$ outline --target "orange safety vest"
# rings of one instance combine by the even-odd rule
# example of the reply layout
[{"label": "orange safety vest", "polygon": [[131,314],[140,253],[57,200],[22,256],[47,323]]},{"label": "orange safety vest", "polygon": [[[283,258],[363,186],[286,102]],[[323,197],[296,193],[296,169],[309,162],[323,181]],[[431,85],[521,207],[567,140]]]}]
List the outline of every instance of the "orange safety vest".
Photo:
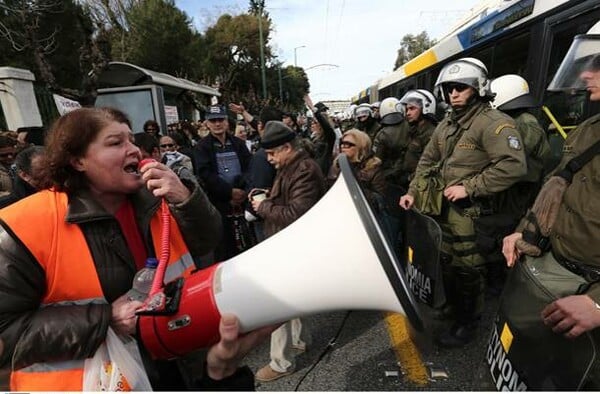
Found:
[{"label": "orange safety vest", "polygon": [[[46,291],[40,308],[50,307],[56,305],[106,303],[92,257],[84,236],[79,226],[65,221],[69,199],[65,193],[46,190],[29,197],[0,211],[0,217],[34,256],[46,273]],[[11,373],[10,391],[82,391],[84,359],[51,363],[37,363]],[[170,259],[165,274],[165,283],[180,276],[187,276],[194,268],[194,264],[175,220],[172,217],[170,228]],[[162,215],[159,209],[151,219],[151,233],[155,251],[161,251]],[[36,218],[33,226],[30,218]]]}]

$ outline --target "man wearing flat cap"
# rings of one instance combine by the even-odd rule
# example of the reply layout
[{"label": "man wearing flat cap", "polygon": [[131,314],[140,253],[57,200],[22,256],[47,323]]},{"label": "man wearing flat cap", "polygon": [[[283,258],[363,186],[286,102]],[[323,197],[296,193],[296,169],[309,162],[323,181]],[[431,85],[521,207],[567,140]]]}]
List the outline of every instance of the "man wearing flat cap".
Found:
[{"label": "man wearing flat cap", "polygon": [[[267,238],[282,230],[304,214],[321,198],[325,191],[325,181],[320,168],[304,149],[302,139],[296,136],[293,130],[280,121],[268,121],[260,143],[266,152],[268,161],[276,168],[277,172],[273,185],[266,200],[251,199],[254,210],[264,219],[264,230]],[[295,319],[284,324],[272,333],[270,354],[271,362],[256,373],[256,380],[264,382],[272,381],[292,373],[295,367],[292,355],[292,349],[303,351],[306,345],[300,339],[301,324],[300,319]],[[282,278],[282,280],[294,280],[294,278]]]}]

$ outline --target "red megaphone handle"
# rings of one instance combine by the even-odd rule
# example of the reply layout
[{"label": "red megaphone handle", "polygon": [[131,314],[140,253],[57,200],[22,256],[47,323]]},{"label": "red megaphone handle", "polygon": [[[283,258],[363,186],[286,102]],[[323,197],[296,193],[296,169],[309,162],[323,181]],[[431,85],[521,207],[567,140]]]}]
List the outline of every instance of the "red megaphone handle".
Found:
[{"label": "red megaphone handle", "polygon": [[[164,283],[164,278],[170,255],[170,246],[169,242],[170,238],[170,220],[171,218],[168,206],[164,198],[161,202],[162,225],[161,238],[161,247],[159,259],[159,263],[157,268],[149,294],[150,297],[162,290]],[[148,163],[155,162],[154,159],[147,158],[140,161],[138,168],[141,168]]]}]

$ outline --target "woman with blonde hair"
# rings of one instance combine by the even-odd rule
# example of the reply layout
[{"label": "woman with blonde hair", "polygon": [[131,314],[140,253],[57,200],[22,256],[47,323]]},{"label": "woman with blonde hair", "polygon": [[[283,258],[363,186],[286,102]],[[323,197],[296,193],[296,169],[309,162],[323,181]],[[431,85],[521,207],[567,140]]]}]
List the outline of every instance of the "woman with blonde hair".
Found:
[{"label": "woman with blonde hair", "polygon": [[[373,154],[371,140],[367,133],[354,128],[347,131],[343,134],[339,144],[340,148],[340,152],[346,155],[353,168],[356,177],[364,193],[372,207],[380,211],[383,207],[383,198],[386,186],[384,177],[381,171],[381,160]],[[336,158],[330,170],[328,178],[332,183],[339,175],[340,171],[338,162],[338,158]]]}]

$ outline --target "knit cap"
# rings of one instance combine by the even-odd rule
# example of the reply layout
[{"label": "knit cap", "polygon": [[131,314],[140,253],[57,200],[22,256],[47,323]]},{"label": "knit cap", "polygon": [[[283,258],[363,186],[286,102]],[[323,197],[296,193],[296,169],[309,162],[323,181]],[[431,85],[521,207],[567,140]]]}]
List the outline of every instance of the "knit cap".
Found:
[{"label": "knit cap", "polygon": [[296,133],[290,128],[281,121],[269,121],[266,125],[264,133],[261,139],[261,146],[265,149],[271,149],[279,146],[291,141],[296,137]]}]

